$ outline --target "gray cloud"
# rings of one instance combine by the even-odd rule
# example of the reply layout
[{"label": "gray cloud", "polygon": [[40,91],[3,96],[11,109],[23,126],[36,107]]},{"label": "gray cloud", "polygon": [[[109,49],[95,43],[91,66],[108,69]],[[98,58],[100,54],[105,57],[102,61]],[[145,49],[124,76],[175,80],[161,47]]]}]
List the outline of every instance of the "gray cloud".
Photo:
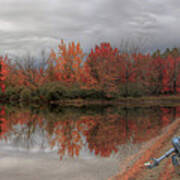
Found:
[{"label": "gray cloud", "polygon": [[124,1],[120,0],[76,0],[50,0],[0,0],[0,54],[6,53],[19,55],[27,52],[28,51],[35,55],[42,49],[47,49],[56,48],[60,39],[64,39],[66,41],[80,41],[84,50],[94,47],[95,43],[99,43],[103,41],[108,41],[115,45],[120,47],[121,41],[126,39],[130,40],[139,39],[144,39],[146,43],[145,46],[150,49],[163,48],[175,46],[180,46],[180,39],[179,35],[180,23],[180,4],[179,0],[128,0]]}]

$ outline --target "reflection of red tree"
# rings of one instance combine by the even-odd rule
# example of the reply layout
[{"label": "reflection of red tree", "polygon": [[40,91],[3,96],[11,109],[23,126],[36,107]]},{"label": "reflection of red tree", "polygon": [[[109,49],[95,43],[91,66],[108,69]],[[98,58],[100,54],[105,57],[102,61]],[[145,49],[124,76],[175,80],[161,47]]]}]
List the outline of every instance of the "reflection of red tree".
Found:
[{"label": "reflection of red tree", "polygon": [[85,135],[86,135],[86,139],[88,143],[88,146],[90,151],[95,153],[95,155],[99,155],[105,157],[107,157],[111,155],[113,151],[116,152],[118,151],[117,146],[126,142],[127,138],[127,132],[126,125],[124,119],[120,118],[121,117],[117,114],[110,115],[109,113],[109,115],[93,117],[95,123],[94,124]]},{"label": "reflection of red tree", "polygon": [[128,124],[129,134],[130,132],[129,136],[133,137],[133,143],[140,143],[148,140],[157,135],[161,127],[158,126],[160,125],[151,121],[153,120],[149,117],[138,117],[135,119],[129,119]]},{"label": "reflection of red tree", "polygon": [[176,117],[174,118],[180,118],[180,106],[179,106],[175,108],[176,113]]},{"label": "reflection of red tree", "polygon": [[139,117],[135,119],[137,120],[132,119],[131,121],[130,118],[128,122],[129,132],[132,134],[129,136],[133,136],[133,143],[140,143],[148,140],[160,134],[160,130],[164,127],[170,124],[172,119],[173,119],[173,108],[160,108],[161,112],[159,115],[153,115],[153,112],[151,116],[149,115],[146,117]]},{"label": "reflection of red tree", "polygon": [[117,146],[120,144],[125,143],[127,138],[126,135],[126,130],[125,121],[122,119],[118,119],[120,118],[118,114],[114,115],[99,116],[84,116],[80,118],[80,119],[76,121],[70,120],[60,121],[55,123],[54,126],[54,135],[56,136],[49,137],[51,146],[53,147],[58,144],[59,145],[59,149],[58,154],[59,154],[61,159],[65,155],[66,151],[70,156],[78,156],[80,151],[82,147],[82,138],[81,134],[85,136],[88,143],[88,148],[89,148],[91,152],[95,152],[96,155],[99,155],[105,157],[110,156],[113,151],[117,153]]},{"label": "reflection of red tree", "polygon": [[[2,138],[7,138],[5,137],[9,135],[6,133],[16,133],[16,129],[14,127],[17,125],[26,125],[27,130],[28,129],[27,133],[27,138],[30,138],[31,135],[35,129],[37,125],[40,127],[42,127],[43,120],[43,117],[39,116],[36,114],[31,114],[33,113],[26,111],[28,112],[18,112],[18,111],[14,113],[8,113],[8,116],[5,116],[5,112],[4,107],[1,112],[2,112],[4,116],[5,117],[1,118],[2,125],[1,123],[1,128],[4,129],[1,132],[1,139]],[[22,131],[23,133],[23,129],[22,127]]]},{"label": "reflection of red tree", "polygon": [[5,112],[5,108],[3,107],[5,106],[1,107],[0,116],[0,138],[8,131],[8,127],[6,122],[7,122],[5,118],[4,119]]},{"label": "reflection of red tree", "polygon": [[162,114],[162,126],[166,126],[171,122],[171,118],[172,114],[170,109],[166,108],[161,108]]},{"label": "reflection of red tree", "polygon": [[51,147],[55,147],[53,146],[57,145],[59,146],[58,154],[60,155],[60,159],[62,159],[66,152],[67,151],[68,151],[68,155],[72,157],[75,155],[78,156],[79,154],[79,152],[82,146],[82,140],[80,134],[79,128],[78,130],[78,125],[77,121],[70,120],[66,120],[64,121],[59,121],[55,123],[54,124],[54,130],[53,128],[54,133],[52,137],[49,134],[49,141],[51,145]]}]

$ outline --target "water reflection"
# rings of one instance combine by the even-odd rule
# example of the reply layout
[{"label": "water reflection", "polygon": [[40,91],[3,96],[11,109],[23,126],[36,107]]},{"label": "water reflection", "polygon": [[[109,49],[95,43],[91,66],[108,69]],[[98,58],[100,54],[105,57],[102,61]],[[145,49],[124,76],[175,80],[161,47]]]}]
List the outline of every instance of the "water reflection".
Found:
[{"label": "water reflection", "polygon": [[78,156],[84,147],[87,147],[92,154],[104,157],[108,157],[113,153],[117,153],[122,144],[127,144],[130,140],[134,144],[142,143],[161,133],[162,128],[168,125],[176,118],[180,117],[180,107],[169,107],[131,108],[123,108],[119,107],[113,108],[97,109],[89,111],[89,109],[74,108],[62,108],[55,112],[45,110],[37,111],[29,109],[17,109],[1,106],[0,117],[0,134],[1,142],[16,145],[17,148],[49,150],[57,150],[58,154],[61,160],[66,155],[73,157]]}]

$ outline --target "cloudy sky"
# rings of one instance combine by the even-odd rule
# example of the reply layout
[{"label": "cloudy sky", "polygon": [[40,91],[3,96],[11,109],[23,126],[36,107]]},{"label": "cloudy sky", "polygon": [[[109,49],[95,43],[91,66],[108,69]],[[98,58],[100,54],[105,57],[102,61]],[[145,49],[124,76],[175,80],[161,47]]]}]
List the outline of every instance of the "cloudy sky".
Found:
[{"label": "cloudy sky", "polygon": [[159,48],[163,49],[167,47],[180,46],[180,0],[0,0],[0,55],[5,53],[18,55],[29,52],[35,54],[41,51],[41,49],[47,50],[52,48],[56,48],[61,39],[63,39],[67,42],[72,41],[80,41],[82,47],[86,52],[89,48],[93,48],[95,44],[105,41],[111,42],[112,45],[120,47],[122,41],[136,41],[147,49],[154,49]]}]

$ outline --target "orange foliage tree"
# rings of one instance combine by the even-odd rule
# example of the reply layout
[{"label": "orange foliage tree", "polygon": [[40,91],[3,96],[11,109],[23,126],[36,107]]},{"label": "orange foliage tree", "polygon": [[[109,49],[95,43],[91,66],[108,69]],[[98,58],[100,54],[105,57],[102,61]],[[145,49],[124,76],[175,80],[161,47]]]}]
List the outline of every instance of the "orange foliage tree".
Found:
[{"label": "orange foliage tree", "polygon": [[[73,42],[69,43],[68,46],[65,44],[63,40],[61,40],[61,42],[58,46],[58,50],[57,54],[53,49],[51,52],[50,57],[48,62],[49,66],[47,72],[48,70],[49,75],[53,75],[53,80],[57,80],[63,82],[67,84],[77,83],[81,81],[82,69],[82,62],[85,55],[82,50],[79,42],[76,44]],[[50,77],[49,77],[50,79],[52,78]]]},{"label": "orange foliage tree", "polygon": [[40,86],[44,84],[47,80],[47,75],[45,73],[45,69],[44,71],[41,67],[38,71],[38,69],[31,69],[27,71],[20,69],[22,70],[17,70],[16,73],[17,78],[18,82],[17,84],[19,85],[23,85],[28,87],[32,89],[35,89]]},{"label": "orange foliage tree", "polygon": [[6,63],[6,71],[7,71],[6,75],[5,82],[7,85],[8,86],[17,87],[21,86],[25,86],[29,88],[34,89],[44,84],[47,80],[46,70],[43,68],[42,67],[38,68],[34,65],[35,62],[33,58],[27,57],[28,58],[24,59],[24,63],[22,59],[21,62],[16,61],[16,63],[11,63],[13,62],[8,59],[8,60]]}]

